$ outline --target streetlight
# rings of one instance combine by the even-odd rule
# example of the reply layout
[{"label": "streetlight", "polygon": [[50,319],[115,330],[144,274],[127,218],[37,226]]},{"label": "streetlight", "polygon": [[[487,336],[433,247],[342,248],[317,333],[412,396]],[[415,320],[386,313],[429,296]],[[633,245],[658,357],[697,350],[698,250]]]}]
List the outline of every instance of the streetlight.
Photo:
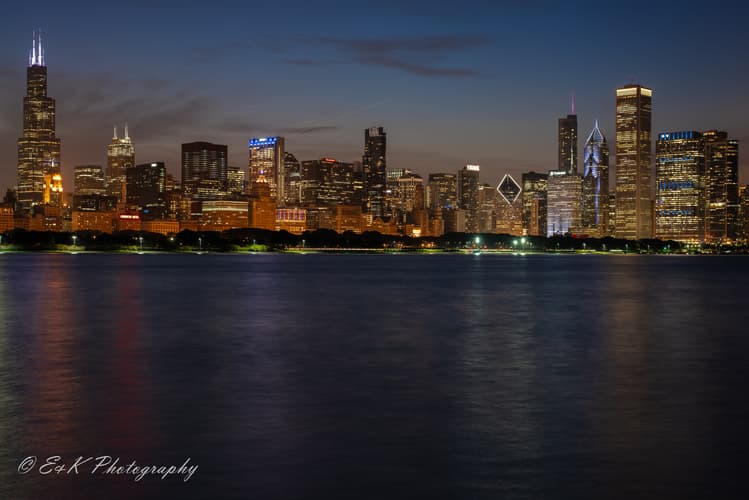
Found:
[{"label": "streetlight", "polygon": [[199,251],[202,251],[202,237],[200,237],[198,238],[199,242]]},{"label": "streetlight", "polygon": [[306,242],[305,239],[302,239],[302,248],[306,248],[305,247]]},{"label": "streetlight", "polygon": [[78,235],[73,235],[72,237],[73,241],[73,245],[74,247],[76,246],[77,236]]}]

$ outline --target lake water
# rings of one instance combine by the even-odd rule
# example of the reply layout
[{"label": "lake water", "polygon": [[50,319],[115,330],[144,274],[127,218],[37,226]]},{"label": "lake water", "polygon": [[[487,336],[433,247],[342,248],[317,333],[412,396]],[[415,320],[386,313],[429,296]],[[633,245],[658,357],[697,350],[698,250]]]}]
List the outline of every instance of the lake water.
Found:
[{"label": "lake water", "polygon": [[[749,413],[748,258],[572,255],[230,255],[2,254],[0,268],[0,498],[519,498],[745,498]],[[41,474],[40,467],[51,455],[70,465],[76,458],[111,456],[124,465],[199,465],[192,477],[148,475],[137,482],[133,474],[92,473],[93,460],[80,466],[77,473]],[[28,474],[17,473],[25,457],[38,457]]]}]

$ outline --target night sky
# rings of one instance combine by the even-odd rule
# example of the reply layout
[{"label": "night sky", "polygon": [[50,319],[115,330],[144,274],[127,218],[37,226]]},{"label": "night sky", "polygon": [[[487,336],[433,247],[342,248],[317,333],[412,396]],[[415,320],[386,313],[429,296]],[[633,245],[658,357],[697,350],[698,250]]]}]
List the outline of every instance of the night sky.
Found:
[{"label": "night sky", "polygon": [[579,123],[580,151],[596,117],[613,148],[615,87],[635,81],[654,88],[653,132],[719,128],[741,142],[741,183],[749,183],[749,60],[749,7],[738,2],[550,2],[532,1],[451,3],[386,1],[318,2],[185,2],[181,1],[63,2],[36,1],[4,6],[0,27],[0,190],[16,184],[16,140],[22,133],[22,102],[32,29],[43,28],[49,77],[49,95],[57,100],[57,132],[62,141],[62,162],[66,190],[72,190],[72,168],[78,164],[104,164],[113,124],[129,123],[138,162],[165,161],[170,172],[179,173],[179,144],[202,139],[229,145],[230,164],[245,167],[249,137],[285,135],[287,149],[303,161],[329,155],[345,161],[361,160],[364,128],[383,125],[388,133],[388,166],[410,168],[425,176],[430,172],[455,172],[468,162],[481,164],[481,181],[496,185],[503,174],[557,168],[557,118],[569,112],[570,96],[574,92]]}]

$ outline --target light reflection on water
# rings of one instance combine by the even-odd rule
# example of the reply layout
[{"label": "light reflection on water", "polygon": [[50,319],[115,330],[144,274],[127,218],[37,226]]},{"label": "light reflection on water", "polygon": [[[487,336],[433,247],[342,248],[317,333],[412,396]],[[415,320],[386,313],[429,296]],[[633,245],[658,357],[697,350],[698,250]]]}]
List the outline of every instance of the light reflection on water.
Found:
[{"label": "light reflection on water", "polygon": [[[581,256],[179,255],[4,255],[0,256],[0,419],[2,480],[0,498],[74,497],[161,497],[314,498],[455,497],[459,498],[640,497],[731,497],[747,441],[744,381],[747,377],[744,294],[749,258]],[[181,464],[187,456],[201,469],[188,484],[174,478],[135,483],[128,477],[47,477],[15,474],[22,457],[57,455],[66,457],[108,455],[145,464]]]}]

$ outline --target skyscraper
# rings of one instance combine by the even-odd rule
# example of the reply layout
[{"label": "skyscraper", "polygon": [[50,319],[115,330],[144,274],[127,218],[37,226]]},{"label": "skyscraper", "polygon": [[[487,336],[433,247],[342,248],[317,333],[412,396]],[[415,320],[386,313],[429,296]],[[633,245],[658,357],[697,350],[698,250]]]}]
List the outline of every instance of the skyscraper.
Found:
[{"label": "skyscraper", "polygon": [[636,239],[652,237],[651,198],[651,141],[652,90],[635,84],[616,89],[616,238]]},{"label": "skyscraper", "polygon": [[558,169],[571,174],[577,173],[578,159],[577,133],[578,129],[577,118],[574,108],[574,98],[572,104],[572,112],[565,117],[559,118],[558,125],[558,154],[559,158]]},{"label": "skyscraper", "polygon": [[478,209],[479,209],[478,196],[480,165],[467,165],[458,172],[458,199],[460,208],[466,211],[466,219],[465,232],[479,232]]},{"label": "skyscraper", "polygon": [[705,145],[705,167],[706,225],[705,239],[709,242],[734,241],[738,235],[738,213],[739,207],[738,184],[738,142],[734,140],[729,140],[726,132],[711,130],[704,133],[703,137]]},{"label": "skyscraper", "polygon": [[457,198],[457,178],[456,174],[444,173],[433,173],[429,174],[426,199],[427,207],[433,210],[449,207],[454,208],[458,207]]},{"label": "skyscraper", "polygon": [[386,134],[383,127],[372,127],[365,130],[365,137],[364,154],[362,159],[364,199],[363,201],[364,209],[374,217],[380,217],[385,215],[385,196],[387,171],[386,152]]},{"label": "skyscraper", "polygon": [[608,234],[609,200],[609,154],[608,147],[605,137],[600,131],[597,119],[594,126],[586,141],[584,153],[584,172],[582,182],[582,210],[581,223],[585,231],[600,237]]},{"label": "skyscraper", "polygon": [[288,151],[284,153],[284,188],[285,206],[294,206],[301,203],[301,188],[302,184],[301,173],[301,166],[299,162],[293,154]]},{"label": "skyscraper", "polygon": [[510,174],[505,174],[496,189],[496,196],[495,225],[491,232],[495,232],[516,235],[523,235],[523,209],[522,188]]},{"label": "skyscraper", "polygon": [[546,228],[547,218],[547,192],[548,174],[532,172],[522,173],[522,188],[521,197],[523,208],[522,221],[524,230],[528,235],[537,236],[546,236],[547,232]]},{"label": "skyscraper", "polygon": [[571,174],[561,170],[549,171],[547,183],[547,235],[550,236],[572,232],[579,229],[581,224],[581,210],[582,188],[581,177],[577,174]]},{"label": "skyscraper", "polygon": [[60,140],[56,137],[55,100],[47,96],[47,71],[41,34],[34,33],[27,71],[27,91],[23,103],[23,137],[17,140],[18,154],[17,170],[18,176],[18,199],[24,210],[28,210],[34,205],[44,203],[45,175],[60,175]]},{"label": "skyscraper", "polygon": [[112,141],[107,149],[107,170],[106,174],[107,188],[107,195],[114,196],[125,202],[124,192],[126,188],[126,181],[127,169],[135,165],[135,150],[134,145],[129,136],[128,126],[125,125],[125,138],[118,138],[116,125],[114,128],[114,133]]},{"label": "skyscraper", "polygon": [[702,134],[694,130],[659,134],[656,143],[656,186],[655,209],[655,237],[664,240],[672,240],[695,243],[703,242],[705,229],[704,218],[704,183],[705,161]]},{"label": "skyscraper", "polygon": [[165,199],[166,169],[163,162],[156,162],[143,164],[128,168],[126,172],[126,186],[127,204],[132,207],[137,207],[141,212],[143,219],[159,219],[164,216],[166,204]]},{"label": "skyscraper", "polygon": [[101,165],[80,165],[74,167],[74,194],[79,195],[104,195],[106,191],[104,171]]},{"label": "skyscraper", "polygon": [[262,175],[267,182],[270,189],[270,195],[276,202],[278,206],[283,206],[285,201],[284,188],[285,141],[283,137],[265,137],[261,138],[254,138],[249,141],[249,177],[248,181],[251,191],[257,186],[262,186],[256,182]]},{"label": "skyscraper", "polygon": [[182,188],[186,196],[194,198],[216,198],[220,192],[229,191],[227,158],[229,148],[225,145],[216,144],[200,141],[182,144],[181,149],[182,166],[181,179]]}]

